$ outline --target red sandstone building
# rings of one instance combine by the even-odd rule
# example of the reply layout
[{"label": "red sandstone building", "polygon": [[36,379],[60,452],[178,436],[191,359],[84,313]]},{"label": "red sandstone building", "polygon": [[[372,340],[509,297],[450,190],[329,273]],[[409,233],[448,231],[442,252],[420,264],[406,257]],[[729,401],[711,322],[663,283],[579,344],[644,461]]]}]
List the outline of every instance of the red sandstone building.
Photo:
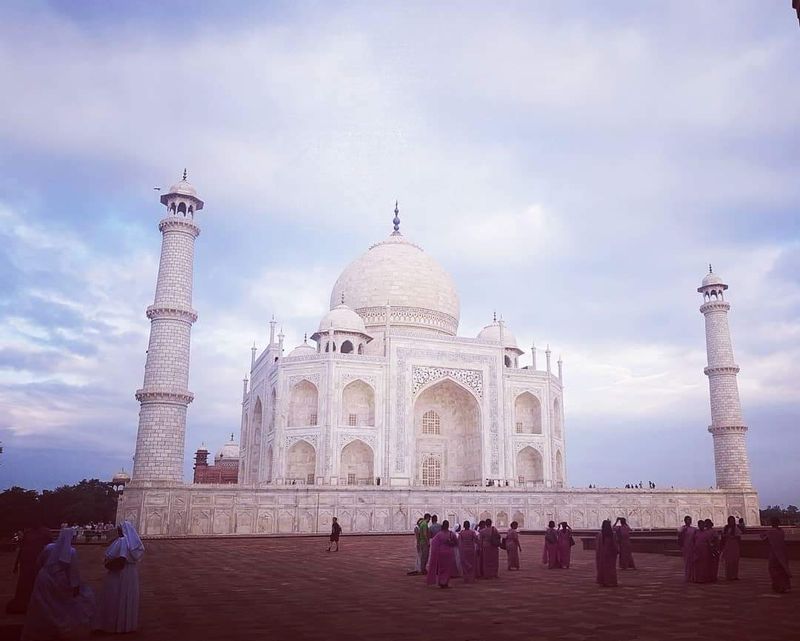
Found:
[{"label": "red sandstone building", "polygon": [[193,484],[234,484],[238,482],[239,464],[239,446],[234,440],[233,433],[230,440],[218,452],[214,459],[214,465],[208,465],[209,451],[203,446],[196,451],[195,458]]}]

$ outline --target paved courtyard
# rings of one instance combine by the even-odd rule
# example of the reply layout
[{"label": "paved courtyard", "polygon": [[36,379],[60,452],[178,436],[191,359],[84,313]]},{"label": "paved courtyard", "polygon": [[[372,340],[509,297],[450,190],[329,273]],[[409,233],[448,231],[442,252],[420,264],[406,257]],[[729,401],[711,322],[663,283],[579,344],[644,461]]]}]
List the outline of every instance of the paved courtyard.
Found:
[{"label": "paved courtyard", "polygon": [[[703,586],[682,583],[682,559],[657,555],[637,555],[638,570],[620,573],[620,588],[603,590],[594,583],[594,555],[575,547],[574,564],[570,570],[547,570],[540,563],[542,536],[523,536],[523,571],[510,573],[502,569],[505,553],[501,552],[501,578],[465,586],[457,579],[452,590],[425,587],[423,576],[405,576],[412,564],[413,537],[345,537],[339,553],[325,553],[326,541],[320,538],[214,539],[146,541],[147,553],[141,567],[142,593],[141,630],[124,638],[154,641],[200,641],[221,639],[351,641],[427,638],[451,641],[538,640],[662,640],[717,639],[723,641],[800,639],[800,591],[781,596],[771,594],[764,560],[742,559],[741,581]],[[79,551],[84,577],[97,591],[102,584],[102,546],[80,546]],[[0,597],[4,603],[13,593],[12,554],[0,554]],[[23,622],[21,617],[4,617],[2,627]]]}]

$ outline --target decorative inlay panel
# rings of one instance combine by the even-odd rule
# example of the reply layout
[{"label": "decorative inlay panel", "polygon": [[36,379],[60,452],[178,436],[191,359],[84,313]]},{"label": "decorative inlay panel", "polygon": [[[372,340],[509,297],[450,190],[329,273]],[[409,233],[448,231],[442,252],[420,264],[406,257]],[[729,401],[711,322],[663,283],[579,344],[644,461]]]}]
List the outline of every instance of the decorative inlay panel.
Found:
[{"label": "decorative inlay panel", "polygon": [[463,384],[472,390],[480,400],[483,396],[483,379],[481,370],[447,368],[422,366],[414,366],[412,369],[412,394],[416,395],[423,386],[431,382],[444,378],[449,377]]}]

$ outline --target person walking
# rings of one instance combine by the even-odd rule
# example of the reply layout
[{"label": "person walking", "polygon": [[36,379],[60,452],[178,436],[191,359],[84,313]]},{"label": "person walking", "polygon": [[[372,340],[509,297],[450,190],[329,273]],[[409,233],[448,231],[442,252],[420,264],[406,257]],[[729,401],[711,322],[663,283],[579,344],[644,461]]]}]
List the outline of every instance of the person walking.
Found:
[{"label": "person walking", "polygon": [[430,554],[426,582],[430,585],[438,584],[439,588],[448,588],[450,579],[455,570],[455,552],[458,545],[458,540],[454,533],[449,530],[449,520],[443,520],[436,535],[431,539]]},{"label": "person walking", "polygon": [[596,538],[596,568],[597,574],[596,579],[598,584],[604,587],[614,587],[618,586],[616,564],[618,551],[617,540],[610,521],[607,519],[602,522],[601,529]]},{"label": "person walking", "polygon": [[512,521],[510,524],[510,528],[505,538],[505,542],[507,555],[508,570],[520,570],[520,556],[521,548],[517,521]]},{"label": "person walking", "polygon": [[768,569],[771,580],[772,590],[777,593],[785,593],[791,589],[791,572],[790,570],[784,532],[780,527],[780,520],[776,517],[771,518],[771,527],[766,533],[761,534],[761,538],[767,542],[769,547]]},{"label": "person walking", "polygon": [[619,566],[621,570],[631,569],[635,569],[632,553],[631,533],[632,531],[624,517],[618,517],[615,524],[614,531],[617,537],[619,553]]},{"label": "person walking", "polygon": [[94,614],[95,605],[94,594],[86,584],[81,582],[77,553],[72,543],[76,536],[75,529],[70,527],[61,528],[58,539],[44,547],[37,560],[38,569],[21,637],[22,641],[39,641],[52,639],[73,638],[87,631]]},{"label": "person walking", "polygon": [[417,545],[420,559],[419,566],[419,572],[426,575],[430,548],[430,532],[429,527],[431,516],[429,513],[425,513],[421,522],[419,523],[417,531]]},{"label": "person walking", "polygon": [[476,578],[477,563],[478,559],[477,553],[479,542],[479,538],[477,532],[470,528],[470,521],[464,521],[462,529],[458,537],[458,552],[461,564],[461,570],[465,583],[473,583]]},{"label": "person walking", "polygon": [[43,548],[52,542],[52,536],[49,529],[45,527],[40,518],[32,526],[23,532],[18,543],[19,548],[13,567],[13,573],[18,574],[14,597],[6,604],[6,614],[24,614],[27,610],[37,574],[37,559]]},{"label": "person walking", "polygon": [[558,555],[558,534],[555,528],[555,522],[551,520],[548,524],[545,534],[544,540],[543,563],[547,564],[549,570],[561,567]]},{"label": "person walking", "polygon": [[742,534],[734,516],[729,516],[722,533],[721,546],[725,564],[725,576],[726,580],[738,580],[740,553],[740,545]]},{"label": "person walking", "polygon": [[145,549],[133,524],[125,520],[119,528],[119,536],[106,550],[103,561],[107,571],[93,629],[110,633],[126,633],[136,631],[138,627],[139,601],[139,578],[138,565],[144,554]]},{"label": "person walking", "polygon": [[559,562],[559,566],[562,568],[569,568],[571,559],[571,548],[575,543],[571,529],[567,522],[560,522],[557,534],[557,551]]},{"label": "person walking", "polygon": [[692,517],[688,515],[684,517],[684,525],[680,528],[678,536],[678,544],[683,555],[685,580],[687,582],[694,582],[693,569],[694,539],[698,529],[692,525]]},{"label": "person walking", "polygon": [[342,529],[338,521],[337,517],[332,517],[331,533],[329,539],[329,545],[326,552],[330,552],[335,545],[334,551],[339,552],[339,541]]},{"label": "person walking", "polygon": [[499,574],[499,550],[501,542],[501,538],[499,532],[493,525],[491,519],[485,519],[485,526],[480,533],[482,568],[483,572],[482,574],[483,578],[498,578]]}]

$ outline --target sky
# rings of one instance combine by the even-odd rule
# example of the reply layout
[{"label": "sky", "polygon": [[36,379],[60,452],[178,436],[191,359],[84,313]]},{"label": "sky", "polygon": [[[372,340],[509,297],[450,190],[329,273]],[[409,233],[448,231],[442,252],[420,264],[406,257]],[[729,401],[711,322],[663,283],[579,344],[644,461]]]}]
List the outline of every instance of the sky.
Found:
[{"label": "sky", "polygon": [[339,273],[371,244],[389,235],[395,199],[400,201],[402,231],[452,273],[461,297],[460,335],[475,336],[497,310],[530,359],[531,342],[564,356],[567,480],[577,486],[654,481],[659,487],[709,487],[714,481],[703,322],[697,288],[710,262],[729,285],[730,319],[754,482],[763,504],[800,502],[800,206],[800,85],[796,80],[800,28],[787,0],[707,2],[322,2],[11,2],[0,3],[0,441],[0,486],[50,487],[131,467],[149,325],[143,311],[152,302],[160,247],[158,191],[177,181],[185,166],[204,203],[196,249],[194,306],[200,317],[193,329],[186,468],[201,441],[216,450],[240,424],[242,379],[249,370],[251,344],[264,348],[273,313],[292,347],[316,329]]}]

